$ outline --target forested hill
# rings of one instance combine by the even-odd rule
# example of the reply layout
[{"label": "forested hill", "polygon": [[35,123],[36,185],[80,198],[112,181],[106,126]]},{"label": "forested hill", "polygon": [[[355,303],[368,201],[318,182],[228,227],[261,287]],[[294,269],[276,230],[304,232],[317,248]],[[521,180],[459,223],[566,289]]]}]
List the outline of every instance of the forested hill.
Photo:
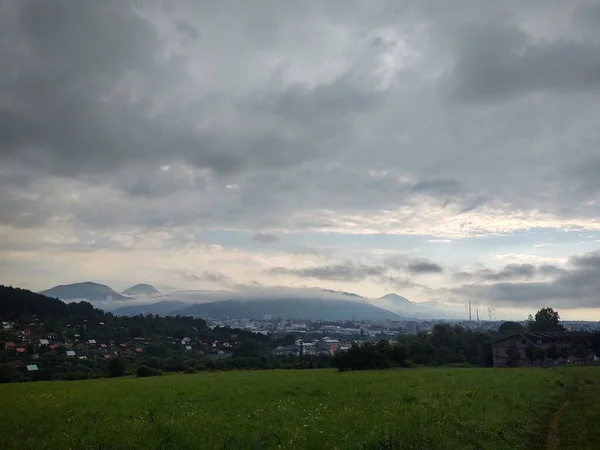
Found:
[{"label": "forested hill", "polygon": [[95,318],[101,319],[105,313],[102,311],[94,308],[90,303],[84,302],[80,302],[67,304],[58,299],[49,297],[24,289],[0,285],[0,318],[5,320],[18,321],[22,319],[30,319],[33,315],[42,321],[57,319],[69,320],[72,316],[75,321],[84,316],[89,316],[89,320]]},{"label": "forested hill", "polygon": [[121,337],[146,335],[183,336],[195,335],[208,328],[204,319],[188,317],[159,317],[155,316],[119,317],[96,308],[86,301],[68,303],[23,289],[4,286],[0,285],[0,320],[7,321],[13,321],[23,326],[32,323],[42,324],[46,332],[59,332],[65,327],[71,327],[81,329],[80,335],[94,336],[97,332],[109,338],[118,333]]}]

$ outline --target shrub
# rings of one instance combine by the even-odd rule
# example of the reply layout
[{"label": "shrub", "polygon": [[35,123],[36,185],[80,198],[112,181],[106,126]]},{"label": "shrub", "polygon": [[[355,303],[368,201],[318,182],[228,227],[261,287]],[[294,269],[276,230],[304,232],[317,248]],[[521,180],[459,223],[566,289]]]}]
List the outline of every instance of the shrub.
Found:
[{"label": "shrub", "polygon": [[137,372],[136,372],[138,377],[143,377],[160,376],[163,374],[160,370],[152,368],[146,365],[142,365],[138,367]]},{"label": "shrub", "polygon": [[119,377],[125,375],[126,366],[125,362],[122,358],[116,357],[110,359],[108,366],[108,372],[111,377]]}]

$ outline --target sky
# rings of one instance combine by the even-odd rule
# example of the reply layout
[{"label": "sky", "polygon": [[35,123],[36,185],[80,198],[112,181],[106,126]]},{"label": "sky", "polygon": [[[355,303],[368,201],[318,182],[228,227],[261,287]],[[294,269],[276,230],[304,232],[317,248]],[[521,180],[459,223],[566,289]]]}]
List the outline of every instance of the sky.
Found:
[{"label": "sky", "polygon": [[353,292],[372,299],[394,291],[414,301],[438,301],[463,307],[468,302],[499,317],[521,317],[549,305],[567,319],[600,319],[600,0],[510,0],[486,3],[479,0],[317,1],[228,1],[2,0],[0,8],[0,283],[41,290],[63,283],[95,281],[120,290],[136,283],[150,283],[161,289],[243,289],[249,286],[316,287]]}]

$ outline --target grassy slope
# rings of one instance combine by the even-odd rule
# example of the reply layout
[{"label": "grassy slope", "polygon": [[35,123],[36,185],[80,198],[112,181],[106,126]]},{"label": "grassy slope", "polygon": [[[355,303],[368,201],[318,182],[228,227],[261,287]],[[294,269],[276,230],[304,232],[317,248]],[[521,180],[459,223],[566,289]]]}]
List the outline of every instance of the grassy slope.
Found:
[{"label": "grassy slope", "polygon": [[598,424],[600,417],[600,367],[595,367],[596,370],[583,373],[578,378],[577,387],[569,397],[559,418],[558,426],[559,448],[574,450],[585,449],[600,449],[600,428]]},{"label": "grassy slope", "polygon": [[339,374],[331,370],[210,373],[141,379],[106,379],[76,382],[55,382],[0,385],[0,448],[62,449],[207,448],[330,448],[497,449],[544,448],[548,425],[553,411],[575,385],[575,379],[592,371],[597,380],[598,367],[553,370],[533,369],[504,370],[482,369],[421,369]]}]

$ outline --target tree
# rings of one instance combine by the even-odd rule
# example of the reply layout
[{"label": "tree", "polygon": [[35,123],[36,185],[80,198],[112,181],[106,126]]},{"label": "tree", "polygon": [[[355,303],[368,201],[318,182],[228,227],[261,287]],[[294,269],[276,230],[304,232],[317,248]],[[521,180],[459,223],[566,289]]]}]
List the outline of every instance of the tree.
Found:
[{"label": "tree", "polygon": [[551,308],[542,308],[536,314],[534,319],[531,315],[529,315],[528,326],[528,331],[535,332],[548,332],[565,331],[565,328],[560,323],[560,318],[559,313]]},{"label": "tree", "polygon": [[239,345],[233,352],[232,358],[245,357],[259,357],[264,354],[264,350],[263,346],[259,343],[253,340],[246,340]]},{"label": "tree", "polygon": [[110,359],[108,366],[109,375],[112,377],[119,377],[124,375],[126,367],[125,361],[119,357],[115,357]]},{"label": "tree", "polygon": [[520,323],[511,321],[506,321],[501,324],[498,330],[499,334],[504,335],[514,334],[523,332],[524,330],[523,326]]}]

